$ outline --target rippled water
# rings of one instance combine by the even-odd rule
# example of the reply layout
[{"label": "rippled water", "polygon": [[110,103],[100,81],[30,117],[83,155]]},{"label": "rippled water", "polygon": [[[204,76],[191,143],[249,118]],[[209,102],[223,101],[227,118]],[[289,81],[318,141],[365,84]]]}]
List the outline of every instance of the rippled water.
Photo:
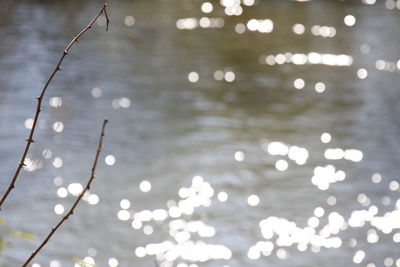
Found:
[{"label": "rippled water", "polygon": [[[71,183],[85,183],[89,176],[101,122],[104,117],[110,118],[103,152],[91,193],[99,197],[99,204],[80,203],[75,214],[60,229],[35,260],[42,266],[58,266],[57,260],[67,267],[88,256],[92,256],[98,266],[116,266],[111,258],[117,259],[120,266],[154,266],[155,256],[140,257],[151,252],[147,244],[187,239],[188,229],[180,232],[172,206],[195,190],[201,190],[201,197],[181,202],[180,211],[188,212],[179,219],[202,222],[212,228],[192,224],[191,240],[222,246],[206,247],[224,259],[201,262],[174,260],[173,266],[269,266],[350,266],[361,261],[361,266],[399,266],[399,152],[399,70],[400,14],[395,1],[380,1],[372,6],[357,1],[314,1],[302,3],[286,1],[258,1],[255,6],[242,5],[241,16],[226,16],[227,11],[215,0],[211,14],[201,12],[202,2],[185,0],[113,1],[109,8],[111,23],[109,33],[99,24],[74,47],[48,91],[36,139],[29,154],[31,171],[22,173],[0,216],[7,220],[0,233],[10,244],[3,251],[3,266],[19,266],[61,217],[54,212],[54,207],[60,203],[67,211],[74,197],[60,198]],[[0,135],[1,187],[4,191],[20,157],[28,131],[25,125],[34,114],[35,98],[71,36],[80,30],[98,10],[101,3],[69,1],[2,1],[0,6]],[[329,232],[331,242],[294,234],[313,230],[321,236]],[[38,237],[34,241],[13,237],[6,229],[31,233]],[[328,167],[312,184],[312,176],[328,164],[335,165],[336,177]],[[158,211],[154,218],[164,221],[147,221],[145,210]],[[201,25],[193,29],[177,29],[184,27],[194,27],[201,17],[219,18],[200,21]],[[157,256],[160,266],[169,266],[161,257]],[[195,209],[192,215],[190,205],[205,205]],[[319,32],[315,25],[328,26]],[[261,24],[251,19],[270,20]],[[346,55],[337,58],[321,54]],[[175,253],[163,255],[173,260]],[[267,239],[271,230],[275,233],[272,239]],[[169,218],[162,218],[169,207]]]}]

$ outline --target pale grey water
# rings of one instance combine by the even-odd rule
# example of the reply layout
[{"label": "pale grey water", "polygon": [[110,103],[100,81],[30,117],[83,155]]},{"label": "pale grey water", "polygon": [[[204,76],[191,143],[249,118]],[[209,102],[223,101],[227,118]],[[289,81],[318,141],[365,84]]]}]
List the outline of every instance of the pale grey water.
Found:
[{"label": "pale grey water", "polygon": [[[109,32],[98,26],[85,36],[72,51],[48,91],[42,116],[47,122],[46,129],[38,129],[30,154],[33,158],[43,160],[43,168],[21,175],[1,214],[7,221],[7,226],[37,235],[35,242],[5,236],[11,245],[2,251],[6,257],[3,266],[19,266],[60,218],[52,209],[60,202],[68,209],[74,198],[59,199],[53,180],[56,175],[64,178],[64,187],[73,182],[85,183],[89,175],[101,121],[105,116],[111,120],[106,133],[105,146],[92,189],[100,198],[99,204],[80,203],[74,216],[60,229],[34,261],[45,267],[53,260],[61,261],[64,266],[73,266],[74,258],[86,258],[89,248],[96,248],[96,266],[106,266],[109,258],[115,257],[121,266],[154,266],[152,257],[137,258],[135,248],[151,243],[174,239],[168,236],[168,223],[154,225],[154,234],[147,235],[132,228],[129,221],[118,221],[119,201],[126,198],[131,201],[133,210],[166,208],[168,199],[179,200],[178,192],[181,187],[189,187],[193,176],[200,175],[211,184],[216,194],[223,190],[229,194],[228,202],[220,203],[214,195],[211,207],[198,209],[186,220],[199,219],[215,228],[217,234],[211,238],[198,238],[208,243],[221,244],[232,250],[232,259],[196,263],[201,266],[352,266],[355,252],[362,249],[366,254],[361,266],[371,262],[384,267],[384,260],[392,256],[395,263],[399,256],[400,245],[392,240],[398,229],[387,235],[378,230],[379,242],[370,244],[366,242],[368,230],[374,228],[368,223],[362,228],[351,228],[338,234],[343,243],[340,248],[301,252],[294,246],[287,248],[290,258],[283,260],[274,255],[250,261],[247,250],[262,238],[258,222],[272,215],[294,221],[301,228],[305,227],[315,208],[321,206],[327,214],[336,211],[348,219],[353,210],[366,208],[356,201],[359,193],[365,193],[379,209],[379,216],[394,209],[400,192],[388,189],[391,181],[399,181],[400,150],[399,96],[399,69],[392,72],[376,70],[375,62],[379,59],[395,62],[400,59],[400,10],[387,10],[383,2],[370,6],[353,1],[315,1],[304,3],[285,1],[262,1],[255,7],[245,7],[243,16],[227,17],[217,1],[210,17],[224,17],[224,28],[182,31],[176,28],[176,21],[181,18],[206,16],[200,12],[201,1],[168,0],[114,1],[109,8],[111,23]],[[23,122],[33,116],[36,96],[68,41],[98,10],[100,1],[5,1],[0,3],[0,173],[0,187],[4,191],[20,157],[28,131]],[[349,67],[286,64],[270,66],[259,63],[260,56],[281,53],[306,53],[313,52],[351,55],[355,61]],[[310,155],[306,165],[299,166],[289,159],[289,169],[280,173],[274,166],[279,157],[271,156],[262,149],[262,143],[274,141],[305,147]],[[346,180],[334,184],[325,192],[310,183],[314,167],[331,163],[346,173]],[[325,160],[323,152],[328,147],[355,148],[363,151],[363,160],[359,163]],[[243,34],[235,33],[234,26],[253,18],[270,18],[274,23],[274,31],[268,34],[247,31]],[[314,24],[335,26],[337,33],[333,39],[310,35],[310,28]],[[237,77],[233,83],[213,79],[214,71],[231,68]],[[133,105],[127,109],[113,109],[112,100],[122,97],[129,98]],[[304,23],[307,31],[302,35],[293,34],[291,27],[294,23]],[[62,96],[62,107],[53,109],[48,103],[49,97]],[[254,208],[247,205],[247,197],[252,194],[259,195],[260,204]],[[152,190],[146,194],[139,190],[139,183],[145,179],[151,182]],[[353,27],[346,26],[342,19],[349,14],[355,15],[357,21]],[[326,91],[319,95],[313,88],[317,81],[326,83]],[[51,124],[62,121],[65,127],[63,133],[54,133]],[[292,86],[297,77],[305,80],[305,88],[299,91]],[[324,131],[332,134],[332,142],[326,145],[319,140]],[[116,165],[106,166],[103,158],[109,154],[116,156]],[[199,72],[199,81],[191,84],[186,77],[192,71]],[[367,68],[368,76],[364,81],[356,77],[358,68]],[[125,16],[134,15],[136,25],[129,27],[124,24]],[[54,168],[52,162],[55,157],[63,158],[63,168]],[[94,98],[90,92],[95,86],[102,89],[102,97]],[[41,157],[44,148],[50,148],[53,153],[51,160]],[[382,182],[375,184],[370,181],[373,173],[382,174]],[[336,196],[337,204],[331,207],[325,202],[328,196]],[[246,154],[243,162],[236,161],[234,155],[239,150]],[[371,50],[367,55],[360,52],[361,44],[368,44]],[[381,204],[384,196],[391,197],[390,205]],[[348,246],[352,237],[358,241],[357,247]],[[326,214],[320,224],[326,224]]]}]

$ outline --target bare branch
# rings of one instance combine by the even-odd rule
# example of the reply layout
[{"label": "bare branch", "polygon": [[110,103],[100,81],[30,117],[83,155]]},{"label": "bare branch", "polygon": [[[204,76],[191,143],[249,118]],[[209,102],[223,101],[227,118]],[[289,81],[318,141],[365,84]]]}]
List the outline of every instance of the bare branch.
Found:
[{"label": "bare branch", "polygon": [[84,195],[89,189],[93,180],[94,180],[95,176],[95,172],[98,160],[101,150],[103,146],[103,140],[105,127],[108,121],[106,118],[103,123],[99,140],[95,158],[92,167],[91,171],[91,175],[86,185],[83,190],[77,198],[68,213],[55,225],[47,236],[44,240],[40,245],[31,255],[25,262],[25,263],[21,266],[26,267],[51,238],[58,229],[74,212],[74,210]]},{"label": "bare branch", "polygon": [[104,3],[101,9],[98,14],[94,17],[86,27],[77,34],[67,46],[55,67],[53,71],[50,75],[43,88],[40,94],[36,99],[38,100],[36,110],[32,127],[27,140],[26,146],[23,153],[20,161],[13,177],[6,191],[2,197],[0,201],[0,209],[10,193],[15,187],[15,183],[18,177],[21,170],[25,165],[24,163],[30,147],[32,143],[34,143],[33,137],[35,132],[38,121],[39,115],[42,109],[41,108],[44,95],[49,85],[53,79],[57,72],[61,71],[61,65],[64,59],[69,53],[69,52],[72,47],[84,33],[90,29],[94,23],[103,13],[106,17],[107,21],[107,25],[106,30],[108,30],[109,19],[106,11],[107,3]]}]

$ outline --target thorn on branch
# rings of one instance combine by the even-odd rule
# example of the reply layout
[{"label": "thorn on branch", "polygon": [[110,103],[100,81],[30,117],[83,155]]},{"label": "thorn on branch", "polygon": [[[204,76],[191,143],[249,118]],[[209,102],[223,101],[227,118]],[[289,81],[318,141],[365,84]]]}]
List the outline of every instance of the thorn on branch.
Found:
[{"label": "thorn on branch", "polygon": [[110,20],[109,19],[106,8],[107,6],[107,4],[105,4],[103,10],[104,14],[106,18],[106,31],[108,31],[109,27]]}]

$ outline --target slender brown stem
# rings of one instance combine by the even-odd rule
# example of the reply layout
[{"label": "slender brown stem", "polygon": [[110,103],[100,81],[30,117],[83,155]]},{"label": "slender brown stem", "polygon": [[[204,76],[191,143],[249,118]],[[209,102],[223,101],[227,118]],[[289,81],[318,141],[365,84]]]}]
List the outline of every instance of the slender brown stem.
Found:
[{"label": "slender brown stem", "polygon": [[106,118],[103,123],[99,140],[95,158],[92,167],[91,171],[91,175],[86,185],[83,190],[77,198],[68,213],[52,228],[50,232],[44,240],[40,245],[31,255],[25,262],[25,263],[21,266],[26,267],[51,238],[58,229],[74,212],[74,210],[84,195],[90,188],[91,184],[95,177],[95,172],[98,160],[101,150],[103,146],[103,140],[105,127],[108,121]]},{"label": "slender brown stem", "polygon": [[34,143],[33,137],[38,121],[39,115],[42,110],[41,108],[44,95],[49,85],[53,79],[57,72],[61,71],[61,65],[64,59],[69,53],[72,47],[85,32],[89,30],[98,18],[104,13],[106,20],[106,30],[108,30],[109,20],[106,9],[108,3],[104,3],[101,9],[98,14],[94,17],[86,27],[77,34],[67,46],[55,67],[41,91],[40,95],[36,98],[38,102],[37,103],[36,110],[33,123],[31,130],[27,139],[27,143],[23,153],[20,161],[14,175],[6,191],[2,197],[0,201],[0,209],[10,193],[15,187],[15,183],[17,179],[22,168],[27,165],[24,163],[30,147],[32,143]]}]

